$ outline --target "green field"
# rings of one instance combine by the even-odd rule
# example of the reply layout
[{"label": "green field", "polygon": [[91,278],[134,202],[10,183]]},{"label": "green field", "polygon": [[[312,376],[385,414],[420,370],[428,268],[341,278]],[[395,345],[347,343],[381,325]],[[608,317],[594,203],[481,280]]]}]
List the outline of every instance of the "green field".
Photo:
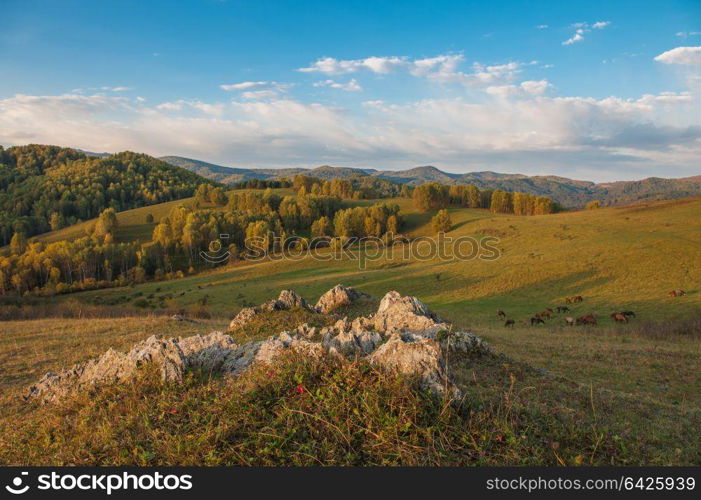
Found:
[{"label": "green field", "polygon": [[[120,242],[128,242],[139,241],[143,243],[151,241],[153,230],[162,217],[167,216],[172,209],[181,205],[192,207],[194,203],[194,198],[186,198],[179,200],[174,200],[169,202],[122,211],[117,214],[118,227],[116,233],[116,240]],[[89,220],[56,231],[52,231],[32,238],[47,243],[78,238],[86,235],[93,227],[95,220]],[[292,194],[292,190],[286,189],[275,189],[276,193],[282,196]],[[154,223],[147,223],[146,219],[149,214],[153,216]],[[217,207],[202,206],[203,209]],[[235,192],[245,192],[249,190],[238,190]]]},{"label": "green field", "polygon": [[[566,296],[582,295],[585,301],[572,307],[572,316],[595,312],[604,326],[612,324],[609,313],[619,310],[634,310],[640,320],[671,320],[697,313],[701,307],[701,220],[697,216],[701,208],[700,198],[635,206],[527,217],[495,215],[483,210],[451,209],[453,228],[447,236],[497,236],[501,257],[495,260],[403,260],[400,249],[390,258],[367,262],[367,269],[360,269],[357,261],[345,258],[324,262],[310,258],[259,262],[242,262],[230,267],[219,268],[177,281],[141,284],[133,288],[100,290],[75,294],[69,298],[91,303],[123,300],[139,292],[143,295],[186,294],[172,299],[171,306],[188,307],[196,304],[206,295],[213,315],[230,316],[246,303],[257,304],[274,296],[281,288],[290,288],[306,296],[317,297],[337,283],[358,287],[375,296],[380,296],[392,289],[419,297],[441,314],[464,327],[493,326],[500,324],[496,317],[496,310],[504,310],[511,319],[524,320],[548,307],[563,305]],[[430,215],[413,211],[409,200],[398,199],[410,235],[431,235]],[[687,296],[670,299],[668,291],[676,288],[685,289]]]},{"label": "green field", "polygon": [[[495,215],[483,210],[450,209],[453,227],[448,236],[497,237],[501,257],[495,260],[443,261],[436,259],[424,261],[381,258],[361,269],[356,261],[345,257],[324,262],[310,258],[238,263],[179,279],[72,294],[48,299],[55,306],[68,303],[89,308],[130,308],[141,316],[118,319],[53,319],[5,322],[0,354],[5,370],[0,380],[8,395],[15,395],[39,375],[97,355],[107,347],[124,348],[152,334],[173,336],[224,327],[237,310],[276,297],[281,289],[293,289],[312,302],[337,283],[356,287],[378,298],[391,289],[418,297],[446,319],[485,338],[504,359],[483,365],[466,362],[454,374],[474,398],[485,397],[501,409],[513,372],[527,412],[549,415],[550,407],[568,429],[560,440],[571,439],[570,457],[512,449],[513,455],[485,458],[487,463],[579,463],[576,447],[587,447],[588,463],[700,463],[698,440],[688,434],[701,423],[699,315],[701,311],[701,198],[623,207],[528,217]],[[597,327],[565,327],[562,313],[542,326],[521,324],[537,312],[563,304],[565,296],[582,295],[585,299],[566,315],[594,314],[600,319]],[[149,207],[120,213],[120,228],[130,239],[146,233],[141,227],[146,213],[166,214],[165,207]],[[430,215],[413,211],[410,200],[397,199],[405,216],[407,232],[412,236],[431,235]],[[175,323],[157,315],[179,309],[192,310],[204,308],[214,319],[194,325]],[[637,317],[628,324],[615,325],[609,313],[620,310],[634,310]],[[500,309],[517,322],[513,329],[505,328],[495,312]],[[235,459],[219,452],[218,442],[213,463],[240,463]],[[573,430],[578,417],[593,429],[581,435]],[[544,433],[554,425],[549,416],[533,424]],[[639,454],[618,447],[627,440],[642,448]],[[24,410],[11,403],[4,412],[7,419]],[[688,295],[670,299],[669,290],[683,288]],[[157,463],[184,463],[182,454]],[[90,463],[91,458],[63,457],[70,462]],[[462,463],[458,459],[443,457],[435,463]],[[597,439],[611,447],[602,457]],[[134,307],[145,298],[150,307]],[[138,399],[135,392],[119,396]],[[133,439],[157,439],[140,434]],[[408,458],[390,463],[414,463]],[[136,459],[125,459],[123,463],[141,463]],[[159,458],[172,452],[160,449]],[[90,418],[108,418],[91,412]],[[80,411],[90,411],[83,402]],[[675,441],[683,432],[684,442]]]}]

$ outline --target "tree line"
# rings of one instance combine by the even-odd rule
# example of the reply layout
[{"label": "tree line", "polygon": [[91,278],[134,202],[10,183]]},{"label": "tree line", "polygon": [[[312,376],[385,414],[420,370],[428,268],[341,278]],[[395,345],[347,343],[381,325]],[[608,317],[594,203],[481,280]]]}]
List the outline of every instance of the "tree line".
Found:
[{"label": "tree line", "polygon": [[430,211],[443,209],[451,205],[472,208],[485,208],[494,213],[521,215],[541,215],[553,213],[560,208],[551,198],[519,192],[510,192],[499,189],[480,190],[475,185],[453,185],[449,186],[437,183],[431,182],[419,186],[413,189],[411,194],[415,208],[424,211]]},{"label": "tree line", "polygon": [[[15,233],[11,239],[8,255],[0,257],[0,294],[12,293],[49,295],[142,282],[149,279],[168,279],[183,276],[200,268],[253,257],[252,249],[265,252],[281,252],[298,245],[309,245],[309,237],[316,237],[337,238],[381,236],[388,232],[399,233],[402,222],[398,206],[382,204],[344,209],[338,197],[320,195],[280,196],[269,189],[264,192],[233,192],[222,209],[177,206],[158,222],[153,231],[152,241],[145,243],[118,243],[115,238],[118,222],[114,208],[104,210],[81,238],[53,243],[28,242],[25,233]],[[199,192],[207,194],[207,202],[214,189],[204,188]],[[209,250],[209,254],[202,256],[202,250]]]}]

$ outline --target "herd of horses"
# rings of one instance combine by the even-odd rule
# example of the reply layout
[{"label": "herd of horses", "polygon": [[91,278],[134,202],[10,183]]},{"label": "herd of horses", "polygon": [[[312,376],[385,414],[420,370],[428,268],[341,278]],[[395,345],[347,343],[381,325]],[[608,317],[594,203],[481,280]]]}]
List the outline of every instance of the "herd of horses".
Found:
[{"label": "herd of horses", "polygon": [[[536,326],[540,324],[545,324],[546,320],[551,320],[555,314],[559,314],[571,312],[569,305],[580,303],[584,300],[582,296],[579,295],[565,298],[565,306],[557,306],[554,310],[550,308],[535,314],[530,319],[530,326]],[[569,326],[586,325],[597,325],[597,317],[593,314],[589,313],[575,318],[570,316],[564,317],[565,324]],[[610,317],[617,323],[627,323],[636,316],[635,311],[618,311],[610,314]],[[497,310],[497,316],[505,321],[504,326],[513,328],[516,323],[514,319],[507,318],[507,314],[502,310]],[[686,295],[685,291],[680,289],[676,289],[669,292],[669,297],[680,297]],[[523,319],[519,321],[524,326],[528,324],[529,320]]]}]

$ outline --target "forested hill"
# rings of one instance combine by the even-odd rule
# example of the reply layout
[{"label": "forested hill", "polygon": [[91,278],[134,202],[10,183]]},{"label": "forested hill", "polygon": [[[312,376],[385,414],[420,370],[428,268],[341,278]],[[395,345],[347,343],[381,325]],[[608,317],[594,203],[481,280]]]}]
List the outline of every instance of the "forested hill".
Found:
[{"label": "forested hill", "polygon": [[130,152],[124,152],[104,157],[93,157],[72,149],[41,145],[29,145],[4,149],[0,145],[0,245],[6,245],[14,232],[21,232],[28,236],[56,229],[98,216],[105,209],[111,207],[119,211],[192,196],[201,183],[214,183],[187,170],[164,162],[147,155]]},{"label": "forested hill", "polygon": [[567,208],[581,208],[591,201],[598,200],[603,205],[624,205],[642,201],[651,201],[701,195],[701,176],[673,179],[650,178],[637,181],[626,181],[599,184],[550,175],[538,176],[529,176],[521,174],[506,174],[487,171],[462,173],[449,173],[432,166],[425,166],[393,171],[358,168],[323,166],[311,169],[297,168],[274,169],[232,168],[175,156],[160,157],[164,161],[193,171],[210,179],[227,184],[236,184],[253,179],[268,180],[302,174],[328,180],[339,178],[370,179],[374,178],[415,187],[428,182],[436,182],[448,185],[473,185],[481,190],[499,189],[511,192],[521,192],[536,196],[547,196]]}]

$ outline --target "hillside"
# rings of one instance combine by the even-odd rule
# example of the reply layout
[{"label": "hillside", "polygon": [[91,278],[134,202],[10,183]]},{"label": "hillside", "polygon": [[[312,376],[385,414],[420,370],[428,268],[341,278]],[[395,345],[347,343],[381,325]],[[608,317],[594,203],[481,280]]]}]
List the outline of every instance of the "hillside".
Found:
[{"label": "hillside", "polygon": [[22,232],[29,236],[72,225],[78,222],[94,218],[106,208],[113,208],[118,211],[175,200],[192,196],[198,185],[208,181],[196,174],[145,155],[129,152],[124,152],[105,157],[88,156],[75,150],[53,146],[31,145],[0,150],[0,245],[6,245],[14,232]]},{"label": "hillside", "polygon": [[[379,298],[355,297],[331,310],[349,319],[313,310],[301,296],[285,290],[275,302],[275,310],[260,310],[222,333],[225,323],[176,321],[165,318],[128,317],[115,319],[8,322],[0,344],[0,359],[9,369],[0,373],[0,445],[5,451],[1,464],[144,465],[407,465],[691,465],[699,463],[698,404],[698,345],[679,337],[652,342],[634,333],[602,336],[589,332],[577,341],[571,333],[546,332],[547,346],[563,351],[563,361],[587,359],[588,363],[556,364],[551,372],[495,350],[473,334],[459,329],[444,337],[447,325],[416,298],[403,297],[392,291]],[[410,324],[411,335],[390,334],[388,329]],[[662,375],[666,389],[655,391]],[[628,390],[621,381],[638,381]],[[626,365],[620,381],[617,366]],[[524,349],[513,351],[523,357]]]},{"label": "hillside", "polygon": [[325,166],[309,169],[299,168],[275,169],[231,168],[174,156],[165,156],[161,160],[190,170],[210,179],[227,184],[232,184],[251,179],[271,179],[291,176],[301,173],[325,179],[374,177],[397,183],[415,186],[428,182],[438,182],[444,184],[472,184],[481,189],[499,189],[549,197],[568,208],[582,208],[588,201],[599,200],[605,205],[619,206],[641,201],[672,199],[701,195],[701,176],[676,179],[649,178],[637,181],[625,181],[597,184],[593,182],[577,180],[556,176],[529,176],[521,174],[505,174],[487,171],[460,174],[444,172],[433,166],[424,166],[398,171]]},{"label": "hillside", "polygon": [[[377,295],[390,285],[403,292],[419,294],[434,309],[462,325],[493,325],[496,309],[504,309],[515,319],[526,319],[543,308],[559,305],[567,295],[584,295],[587,303],[577,306],[576,311],[600,313],[605,324],[613,323],[607,315],[614,309],[633,309],[652,319],[690,314],[701,309],[701,222],[697,216],[701,208],[701,198],[541,216],[518,217],[465,208],[449,209],[454,226],[447,236],[498,237],[501,256],[498,260],[404,260],[386,257],[367,263],[367,269],[360,269],[357,261],[345,259],[319,260],[309,258],[279,261],[245,262],[176,281],[138,285],[145,295],[153,294],[157,287],[162,293],[189,290],[185,295],[173,299],[172,306],[193,307],[205,296],[212,313],[225,316],[232,314],[231,294],[240,295],[238,305],[263,302],[273,289],[288,287],[306,295],[317,295],[340,281]],[[390,202],[398,204],[406,222],[406,231],[412,236],[433,235],[430,220],[432,214],[414,211],[410,200],[398,198]],[[90,304],[95,299],[104,304],[122,299],[124,290],[109,289],[70,296]],[[667,297],[667,291],[680,287],[690,293],[682,300],[675,301]]]},{"label": "hillside", "polygon": [[[701,423],[699,325],[701,266],[701,198],[520,218],[464,208],[449,209],[453,224],[448,236],[498,237],[498,260],[401,259],[401,249],[361,265],[351,258],[301,258],[238,263],[182,278],[38,299],[23,306],[28,319],[53,310],[66,317],[3,322],[5,334],[0,341],[0,359],[8,368],[0,377],[5,392],[0,419],[0,444],[10,450],[3,463],[144,464],[394,464],[398,465],[539,464],[698,464],[698,433],[693,432]],[[379,300],[389,289],[416,296],[458,330],[475,333],[491,345],[495,354],[450,354],[450,375],[464,396],[463,413],[428,395],[418,380],[385,376],[364,359],[346,362],[321,357],[319,363],[285,357],[273,367],[254,367],[235,380],[210,373],[187,375],[182,383],[162,385],[157,372],[148,370],[132,382],[65,399],[58,408],[26,406],[19,397],[48,370],[57,371],[98,356],[111,347],[125,352],[153,334],[173,338],[222,330],[241,309],[273,300],[282,289],[293,289],[312,302],[339,282],[374,296],[338,313],[351,318],[376,312]],[[321,328],[339,319],[296,310],[262,313],[231,336],[243,349],[304,323]],[[526,322],[536,312],[561,305],[571,295],[583,295],[584,302],[570,306],[573,317],[593,312],[600,320],[596,327],[565,327],[562,314],[538,327]],[[408,199],[397,199],[412,236],[431,235],[430,214],[415,211]],[[137,230],[148,207],[121,213],[120,230]],[[637,316],[628,324],[615,324],[608,314],[617,310],[634,310]],[[195,322],[168,320],[174,311],[213,317]],[[501,308],[517,324],[508,329],[495,312]],[[685,297],[672,298],[666,293],[674,287],[688,291]],[[47,434],[59,437],[47,446],[33,436]],[[447,444],[438,451],[431,443],[438,439]],[[111,311],[123,317],[110,320]]]}]

